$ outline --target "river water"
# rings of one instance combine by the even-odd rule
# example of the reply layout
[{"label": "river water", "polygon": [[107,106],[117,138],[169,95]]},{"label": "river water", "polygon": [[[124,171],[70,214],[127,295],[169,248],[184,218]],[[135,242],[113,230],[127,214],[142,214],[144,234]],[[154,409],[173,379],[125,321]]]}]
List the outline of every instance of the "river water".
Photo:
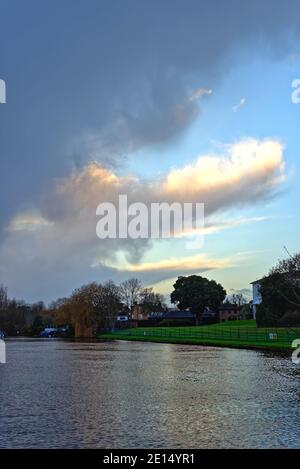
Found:
[{"label": "river water", "polygon": [[128,342],[123,341],[95,343],[65,341],[57,339],[7,339],[7,363],[0,366],[0,448],[233,448],[257,448],[300,447],[300,407],[300,366],[293,364],[289,356],[278,356],[266,352],[183,345]]}]

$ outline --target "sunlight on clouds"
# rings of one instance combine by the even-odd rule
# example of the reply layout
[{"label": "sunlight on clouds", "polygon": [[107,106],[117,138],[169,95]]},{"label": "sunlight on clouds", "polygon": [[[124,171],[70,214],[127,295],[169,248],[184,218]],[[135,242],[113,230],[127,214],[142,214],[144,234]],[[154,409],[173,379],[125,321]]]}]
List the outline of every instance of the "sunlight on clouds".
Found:
[{"label": "sunlight on clouds", "polygon": [[51,268],[53,285],[57,285],[57,267],[59,262],[62,282],[72,273],[70,282],[73,286],[75,271],[78,284],[88,278],[94,278],[96,268],[97,278],[102,279],[111,276],[122,279],[135,274],[147,284],[153,284],[182,275],[213,271],[217,273],[240,264],[243,260],[241,256],[226,258],[212,258],[203,253],[190,256],[184,249],[180,251],[172,246],[172,240],[166,240],[165,249],[161,249],[155,258],[152,251],[152,240],[126,238],[99,240],[96,235],[96,206],[102,202],[109,202],[118,207],[118,195],[128,194],[128,204],[139,201],[145,204],[164,202],[200,202],[205,203],[206,235],[248,223],[263,221],[264,217],[225,219],[228,210],[255,205],[276,194],[276,190],[285,179],[284,170],[283,147],[279,141],[273,140],[258,141],[248,139],[235,144],[226,146],[223,155],[203,155],[193,164],[166,173],[161,179],[143,180],[129,174],[121,176],[93,162],[61,179],[40,199],[41,203],[34,211],[21,213],[12,218],[7,228],[7,235],[0,251],[0,266],[9,266],[1,276],[14,280],[16,271],[23,284],[29,267],[23,261],[25,257],[30,264],[30,268],[38,282]]},{"label": "sunlight on clouds", "polygon": [[10,222],[7,228],[7,231],[15,232],[18,231],[35,231],[43,229],[52,225],[53,224],[39,214],[29,213],[20,214],[15,216]]},{"label": "sunlight on clouds", "polygon": [[233,265],[231,259],[208,259],[205,254],[199,254],[193,256],[178,258],[172,257],[155,262],[149,262],[138,264],[127,264],[122,267],[112,266],[118,270],[127,270],[128,272],[132,272],[139,273],[137,272],[169,271],[179,271],[201,270],[222,269]]},{"label": "sunlight on clouds", "polygon": [[220,190],[225,187],[232,187],[241,183],[250,178],[257,177],[261,177],[265,179],[265,183],[271,187],[276,185],[284,180],[283,169],[284,171],[283,146],[280,142],[273,140],[258,141],[253,139],[248,139],[235,144],[226,146],[227,151],[225,155],[204,155],[199,157],[195,163],[186,166],[182,168],[171,170],[165,181],[164,188],[167,193],[186,194],[193,194],[199,191],[214,190]]}]

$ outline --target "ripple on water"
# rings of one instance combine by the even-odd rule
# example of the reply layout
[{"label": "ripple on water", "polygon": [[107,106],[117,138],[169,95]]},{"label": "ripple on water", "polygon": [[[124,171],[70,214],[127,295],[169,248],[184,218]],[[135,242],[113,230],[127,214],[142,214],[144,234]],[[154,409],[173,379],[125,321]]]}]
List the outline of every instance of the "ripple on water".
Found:
[{"label": "ripple on water", "polygon": [[130,447],[165,448],[210,448],[253,447],[262,448],[299,447],[300,434],[299,417],[299,384],[300,368],[292,364],[290,357],[255,351],[179,345],[129,342],[87,343],[56,340],[17,340],[7,341],[7,365],[0,367],[0,447],[65,448],[85,447],[120,448]]}]

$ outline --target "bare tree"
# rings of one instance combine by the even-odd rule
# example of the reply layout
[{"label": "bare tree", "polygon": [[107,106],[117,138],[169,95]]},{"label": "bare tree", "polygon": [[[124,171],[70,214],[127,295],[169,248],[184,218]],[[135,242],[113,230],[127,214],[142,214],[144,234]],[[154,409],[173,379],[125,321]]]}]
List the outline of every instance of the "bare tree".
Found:
[{"label": "bare tree", "polygon": [[102,322],[107,327],[111,328],[115,326],[116,318],[121,306],[120,297],[120,288],[111,280],[103,284],[101,294],[98,299],[99,300],[98,307],[99,308],[98,313]]},{"label": "bare tree", "polygon": [[235,293],[228,297],[228,301],[233,304],[239,306],[239,307],[244,305],[247,304],[247,300],[246,299],[242,293]]},{"label": "bare tree", "polygon": [[132,278],[123,282],[120,286],[120,298],[122,302],[126,307],[127,308],[130,315],[131,315],[133,306],[139,302],[142,289],[142,287],[141,283],[138,279],[134,278]]},{"label": "bare tree", "polygon": [[145,288],[141,290],[140,297],[140,303],[143,308],[148,312],[159,311],[166,309],[165,300],[164,296],[160,294],[154,292],[152,288]]}]

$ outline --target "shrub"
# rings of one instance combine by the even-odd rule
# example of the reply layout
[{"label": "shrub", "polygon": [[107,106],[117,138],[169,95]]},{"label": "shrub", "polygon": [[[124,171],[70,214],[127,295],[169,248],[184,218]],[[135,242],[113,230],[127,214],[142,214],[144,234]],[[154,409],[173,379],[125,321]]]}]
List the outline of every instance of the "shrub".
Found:
[{"label": "shrub", "polygon": [[300,312],[298,311],[288,311],[280,318],[279,323],[282,326],[288,327],[289,326],[293,327],[294,326],[300,326]]},{"label": "shrub", "polygon": [[158,323],[158,326],[165,327],[171,327],[182,326],[180,327],[187,326],[191,326],[195,325],[195,321],[183,320],[165,319]]}]

